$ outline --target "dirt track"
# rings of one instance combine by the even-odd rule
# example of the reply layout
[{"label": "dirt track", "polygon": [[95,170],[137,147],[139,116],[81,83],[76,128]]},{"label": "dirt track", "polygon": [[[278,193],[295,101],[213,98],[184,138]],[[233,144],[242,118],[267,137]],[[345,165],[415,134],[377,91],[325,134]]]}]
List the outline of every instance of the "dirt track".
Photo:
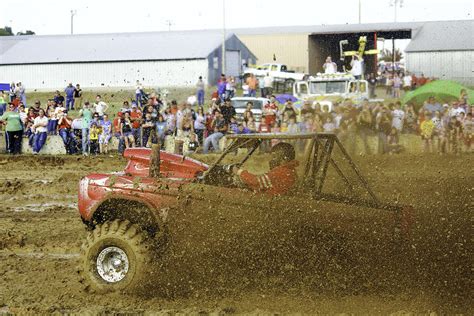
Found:
[{"label": "dirt track", "polygon": [[[416,212],[416,223],[409,245],[402,253],[387,255],[382,248],[381,253],[352,254],[359,258],[357,266],[350,270],[351,261],[337,270],[330,269],[331,251],[321,258],[318,268],[311,272],[312,265],[301,263],[303,274],[284,272],[276,276],[262,276],[242,287],[241,280],[231,276],[218,282],[226,289],[204,292],[190,292],[161,296],[151,293],[147,296],[93,295],[83,291],[76,272],[77,258],[85,231],[75,208],[77,181],[91,171],[117,171],[123,167],[124,161],[120,158],[32,157],[0,157],[0,311],[41,313],[62,312],[185,312],[196,313],[200,312],[311,313],[397,313],[460,312],[466,314],[473,314],[470,274],[472,260],[471,214],[473,209],[474,177],[471,171],[474,160],[472,155],[434,157],[403,155],[397,156],[359,158],[359,164],[378,194],[385,200],[397,200],[401,203],[414,204]],[[324,282],[315,283],[319,274],[331,276],[332,283]],[[312,234],[302,229],[301,241]]]}]

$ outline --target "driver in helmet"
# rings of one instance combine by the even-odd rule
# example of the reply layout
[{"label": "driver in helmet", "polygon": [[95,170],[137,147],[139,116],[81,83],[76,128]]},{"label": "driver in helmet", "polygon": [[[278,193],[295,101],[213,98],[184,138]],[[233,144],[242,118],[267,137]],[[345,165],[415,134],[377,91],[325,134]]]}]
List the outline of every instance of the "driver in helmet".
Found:
[{"label": "driver in helmet", "polygon": [[273,195],[278,195],[285,194],[293,188],[297,181],[297,175],[296,168],[299,162],[295,160],[295,149],[290,143],[281,142],[272,147],[271,152],[271,159],[269,163],[270,169],[267,173],[259,175],[253,174],[236,166],[232,167],[232,172],[239,177],[240,181],[247,187],[255,191],[261,192]]}]

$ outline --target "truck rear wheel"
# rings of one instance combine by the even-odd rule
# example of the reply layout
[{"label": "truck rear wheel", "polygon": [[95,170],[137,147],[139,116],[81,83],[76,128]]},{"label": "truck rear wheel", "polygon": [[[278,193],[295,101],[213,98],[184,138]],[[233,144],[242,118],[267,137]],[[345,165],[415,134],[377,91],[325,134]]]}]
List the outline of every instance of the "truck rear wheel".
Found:
[{"label": "truck rear wheel", "polygon": [[81,263],[79,268],[79,272],[81,276],[81,281],[85,286],[88,291],[100,293],[104,293],[118,291],[133,292],[142,289],[151,278],[151,264],[155,251],[152,240],[145,231],[142,231],[138,225],[132,224],[127,220],[111,220],[99,225],[92,231],[89,234],[81,249]]}]

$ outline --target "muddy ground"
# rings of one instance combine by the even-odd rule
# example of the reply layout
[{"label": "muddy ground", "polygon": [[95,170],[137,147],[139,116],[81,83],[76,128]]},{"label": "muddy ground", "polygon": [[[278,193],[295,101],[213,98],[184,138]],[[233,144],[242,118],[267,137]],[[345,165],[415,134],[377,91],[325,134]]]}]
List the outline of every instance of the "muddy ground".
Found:
[{"label": "muddy ground", "polygon": [[[472,220],[474,188],[473,155],[466,154],[459,156],[438,156],[414,155],[357,157],[357,162],[377,193],[383,200],[411,204],[415,207],[416,219],[411,236],[404,247],[398,250],[379,248],[374,253],[350,254],[357,261],[334,262],[331,251],[314,249],[317,253],[324,253],[317,264],[298,263],[303,269],[271,276],[264,275],[252,280],[252,274],[244,276],[249,279],[245,286],[233,276],[219,280],[219,289],[207,291],[159,294],[151,292],[147,295],[124,295],[120,294],[94,295],[84,291],[77,274],[78,252],[86,232],[77,212],[77,182],[82,176],[95,171],[119,171],[126,162],[120,157],[91,158],[26,156],[20,157],[0,156],[0,312],[23,313],[81,312],[102,313],[142,313],[146,312],[167,313],[257,313],[261,314],[284,313],[330,314],[339,313],[374,314],[443,313],[473,314],[471,273],[472,263]],[[334,249],[338,249],[337,239],[328,239]],[[312,242],[300,236],[299,241]]]}]

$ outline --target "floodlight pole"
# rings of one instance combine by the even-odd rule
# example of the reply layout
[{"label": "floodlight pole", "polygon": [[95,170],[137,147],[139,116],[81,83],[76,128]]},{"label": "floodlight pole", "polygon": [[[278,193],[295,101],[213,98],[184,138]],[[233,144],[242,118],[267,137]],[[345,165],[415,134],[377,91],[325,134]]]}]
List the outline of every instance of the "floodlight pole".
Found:
[{"label": "floodlight pole", "polygon": [[73,35],[74,25],[73,26],[74,22],[74,17],[77,13],[77,11],[76,10],[72,10],[70,11],[71,17],[71,35]]},{"label": "floodlight pole", "polygon": [[221,67],[222,69],[222,74],[225,74],[226,70],[226,55],[225,57],[226,49],[226,26],[225,17],[226,13],[225,6],[225,0],[222,0],[223,4],[223,29],[222,49],[222,59],[221,57],[222,63]]},{"label": "floodlight pole", "polygon": [[359,16],[358,14],[359,19],[358,20],[359,24],[361,24],[361,0],[359,0],[358,5],[358,12]]}]

